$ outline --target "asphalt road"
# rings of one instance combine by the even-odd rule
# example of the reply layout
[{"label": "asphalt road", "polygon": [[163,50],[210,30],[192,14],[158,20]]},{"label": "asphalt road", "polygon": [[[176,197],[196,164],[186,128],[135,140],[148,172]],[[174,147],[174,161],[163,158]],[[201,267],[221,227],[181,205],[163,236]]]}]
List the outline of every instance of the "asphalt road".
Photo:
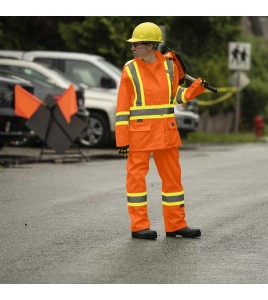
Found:
[{"label": "asphalt road", "polygon": [[[150,165],[150,171],[147,177],[149,213],[151,228],[158,231],[158,239],[154,241],[131,239],[125,192],[125,160],[117,157],[115,150],[87,151],[86,155],[90,158],[88,162],[83,161],[71,163],[54,162],[30,163],[0,169],[0,283],[79,283],[83,284],[104,283],[176,283],[235,283],[268,283],[268,235],[267,231],[268,199],[268,144],[249,144],[232,146],[199,146],[184,148],[180,151],[185,196],[187,219],[190,226],[202,228],[202,237],[198,239],[165,238],[161,207],[161,183],[152,159]],[[11,151],[4,148],[0,153],[5,154]]]}]

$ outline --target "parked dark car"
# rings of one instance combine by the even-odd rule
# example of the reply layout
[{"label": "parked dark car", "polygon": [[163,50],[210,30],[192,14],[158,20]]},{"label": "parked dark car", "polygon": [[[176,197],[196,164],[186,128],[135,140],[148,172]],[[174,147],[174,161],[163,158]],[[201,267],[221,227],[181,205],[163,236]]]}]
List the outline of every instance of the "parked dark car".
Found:
[{"label": "parked dark car", "polygon": [[[60,98],[65,91],[65,90],[47,81],[46,82],[38,78],[34,78],[30,76],[18,74],[15,72],[3,70],[2,71],[0,66],[0,71],[3,76],[7,76],[11,77],[15,80],[22,80],[26,81],[32,85],[34,89],[33,88],[33,93],[39,100],[44,100],[48,94],[52,95],[56,100]],[[77,99],[78,111],[76,115],[84,122],[88,125],[89,119],[89,112],[85,109],[84,104],[84,92],[80,89],[76,89],[76,95]],[[9,140],[9,144],[14,145],[24,145],[30,142],[32,143],[36,142],[40,142],[39,138],[35,136],[33,132],[31,132],[31,135],[22,135],[15,139]],[[81,132],[81,138],[83,135]],[[78,140],[79,142],[79,137]]]},{"label": "parked dark car", "polygon": [[29,92],[34,94],[34,87],[29,81],[10,75],[4,74],[0,72],[0,147],[2,147],[6,142],[19,140],[23,140],[25,138],[29,138],[35,134],[29,128],[25,126],[25,119],[17,116],[14,110],[15,107],[14,90],[16,83]]}]

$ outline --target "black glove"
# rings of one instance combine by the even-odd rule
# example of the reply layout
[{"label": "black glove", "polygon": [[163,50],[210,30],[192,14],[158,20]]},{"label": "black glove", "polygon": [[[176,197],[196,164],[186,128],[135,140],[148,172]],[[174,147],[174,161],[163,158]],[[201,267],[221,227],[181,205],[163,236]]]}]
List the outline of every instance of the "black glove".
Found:
[{"label": "black glove", "polygon": [[129,149],[129,145],[127,145],[125,146],[119,147],[118,153],[124,157],[128,157]]}]

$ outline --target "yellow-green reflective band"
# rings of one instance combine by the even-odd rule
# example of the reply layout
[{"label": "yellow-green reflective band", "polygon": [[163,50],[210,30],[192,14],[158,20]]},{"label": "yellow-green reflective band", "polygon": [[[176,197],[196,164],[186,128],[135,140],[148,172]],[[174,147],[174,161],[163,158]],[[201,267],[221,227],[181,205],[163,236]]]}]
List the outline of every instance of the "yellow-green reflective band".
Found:
[{"label": "yellow-green reflective band", "polygon": [[162,192],[162,201],[165,203],[177,203],[184,200],[184,193],[182,190],[181,192],[167,193]]},{"label": "yellow-green reflective band", "polygon": [[144,90],[143,85],[140,74],[137,63],[135,61],[133,64],[136,70],[137,75],[138,77],[138,81],[140,86],[141,98],[141,104],[139,105],[144,106],[145,106],[145,101]]},{"label": "yellow-green reflective band", "polygon": [[[174,117],[174,114],[170,114],[168,115],[154,115],[148,116],[144,115],[143,114],[142,119],[154,119],[165,118],[169,118]],[[130,120],[136,120],[141,119],[141,116],[138,116],[134,117],[130,117]]]},{"label": "yellow-green reflective band", "polygon": [[147,192],[142,192],[140,193],[127,193],[127,200],[129,205],[136,206],[141,206],[146,204],[147,202]]},{"label": "yellow-green reflective band", "polygon": [[147,204],[147,200],[146,202],[136,203],[132,203],[128,202],[128,206],[136,206],[134,207],[141,206],[146,206]]},{"label": "yellow-green reflective band", "polygon": [[147,105],[144,107],[130,107],[130,112],[133,111],[145,110],[150,109],[157,109],[170,108],[174,108],[174,105],[172,104],[164,104],[162,105]]},{"label": "yellow-green reflective band", "polygon": [[152,109],[148,108],[137,110],[131,110],[130,113],[130,118],[133,117],[138,116],[142,116],[147,115],[145,116],[152,115],[159,115],[170,114],[174,114],[174,107],[170,107],[172,108],[156,108]]},{"label": "yellow-green reflective band", "polygon": [[177,92],[176,98],[176,102],[179,104],[184,103],[186,102],[185,95],[186,89],[181,87],[180,86]]},{"label": "yellow-green reflective band", "polygon": [[129,120],[129,115],[120,115],[116,116],[116,122],[127,121]]},{"label": "yellow-green reflective band", "polygon": [[141,118],[145,119],[164,118],[174,117],[174,105],[156,105],[156,106],[136,107],[131,107],[130,110],[130,120],[136,120]]},{"label": "yellow-green reflective band", "polygon": [[162,204],[166,206],[173,206],[184,205],[184,201],[174,202],[168,202],[162,201]]},{"label": "yellow-green reflective band", "polygon": [[128,202],[131,203],[139,203],[146,202],[147,200],[147,195],[143,196],[133,197],[128,196],[127,199]]},{"label": "yellow-green reflective band", "polygon": [[167,202],[176,202],[184,200],[184,195],[182,194],[183,195],[173,196],[167,196],[169,197],[162,195],[162,201]]},{"label": "yellow-green reflective band", "polygon": [[184,191],[179,191],[181,192],[176,192],[168,193],[162,192],[163,197],[164,196],[168,196],[166,197],[170,196],[174,196],[183,195],[184,193]]},{"label": "yellow-green reflective band", "polygon": [[183,103],[186,103],[187,101],[185,98],[185,94],[187,89],[186,87],[182,93],[181,98],[181,99]]},{"label": "yellow-green reflective band", "polygon": [[145,105],[144,92],[143,86],[137,64],[136,62],[133,62],[126,67],[129,76],[131,80],[134,87],[135,93],[136,93],[134,102],[135,106],[141,106]]},{"label": "yellow-green reflective band", "polygon": [[115,126],[116,125],[117,126],[124,125],[128,125],[129,123],[129,121],[122,121],[120,122],[116,122]]},{"label": "yellow-green reflective band", "polygon": [[118,112],[117,111],[116,116],[124,115],[128,115],[131,113],[128,111],[120,111],[122,112]]},{"label": "yellow-green reflective band", "polygon": [[127,193],[127,196],[134,197],[144,196],[147,195],[147,192],[141,192],[139,193]]},{"label": "yellow-green reflective band", "polygon": [[137,97],[137,94],[136,85],[135,85],[131,72],[129,68],[129,66],[127,66],[126,69],[126,71],[131,81],[134,88],[135,97],[134,100],[134,104],[136,103],[138,95]]},{"label": "yellow-green reflective band", "polygon": [[173,74],[174,76],[173,69],[173,62],[169,59],[165,61],[164,64],[166,70],[167,76],[168,87],[169,91],[169,96],[170,102],[172,105],[173,101],[172,94],[172,90]]},{"label": "yellow-green reflective band", "polygon": [[127,201],[133,203],[137,203],[146,202],[147,200],[147,196],[131,197],[128,196],[127,199]]}]

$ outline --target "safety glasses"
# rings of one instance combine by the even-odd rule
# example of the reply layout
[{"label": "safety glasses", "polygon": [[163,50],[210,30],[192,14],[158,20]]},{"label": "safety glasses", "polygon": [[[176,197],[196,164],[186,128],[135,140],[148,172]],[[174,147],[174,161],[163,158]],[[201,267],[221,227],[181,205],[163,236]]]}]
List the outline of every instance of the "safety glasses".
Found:
[{"label": "safety glasses", "polygon": [[137,48],[137,46],[143,45],[147,45],[150,43],[144,42],[138,42],[130,44],[133,46],[131,47]]}]

